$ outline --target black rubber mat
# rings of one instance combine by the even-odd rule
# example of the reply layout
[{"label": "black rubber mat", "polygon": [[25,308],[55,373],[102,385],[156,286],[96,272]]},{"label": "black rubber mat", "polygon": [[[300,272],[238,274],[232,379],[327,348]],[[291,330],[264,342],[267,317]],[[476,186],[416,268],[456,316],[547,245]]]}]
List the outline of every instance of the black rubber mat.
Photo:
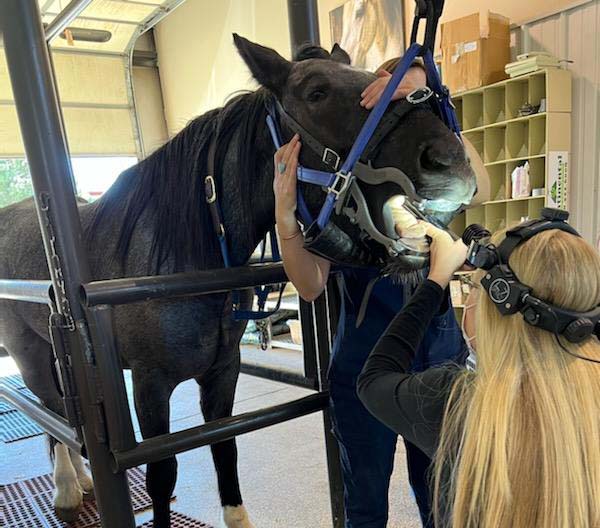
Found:
[{"label": "black rubber mat", "polygon": [[[209,525],[176,512],[171,512],[170,518],[171,520],[171,528],[214,528]],[[148,521],[140,526],[139,528],[153,528],[153,521]]]},{"label": "black rubber mat", "polygon": [[[63,528],[67,526],[71,528],[87,528],[99,525],[99,517],[96,507],[96,503],[92,500],[84,502],[78,521],[68,525],[59,520],[55,515],[53,507],[53,499],[54,487],[52,478],[50,474],[6,485],[0,485],[0,510],[5,514],[1,526],[13,528]],[[128,471],[129,484],[133,508],[137,512],[150,508],[151,501],[145,490],[145,474],[139,467]],[[207,526],[201,524],[192,526]]]}]

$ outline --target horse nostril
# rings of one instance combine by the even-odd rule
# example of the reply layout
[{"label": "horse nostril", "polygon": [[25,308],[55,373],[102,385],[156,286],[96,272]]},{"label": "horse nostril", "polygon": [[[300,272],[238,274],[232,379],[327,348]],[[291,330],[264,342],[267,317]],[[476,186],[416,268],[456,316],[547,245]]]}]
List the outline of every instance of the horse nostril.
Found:
[{"label": "horse nostril", "polygon": [[422,168],[427,171],[433,172],[444,171],[451,167],[453,163],[452,157],[448,155],[447,151],[445,152],[435,146],[428,146],[423,151],[420,158],[420,163]]},{"label": "horse nostril", "polygon": [[461,157],[461,152],[454,146],[445,141],[435,140],[425,146],[420,157],[420,162],[422,169],[432,172],[438,172],[447,170],[464,160],[464,152]]}]

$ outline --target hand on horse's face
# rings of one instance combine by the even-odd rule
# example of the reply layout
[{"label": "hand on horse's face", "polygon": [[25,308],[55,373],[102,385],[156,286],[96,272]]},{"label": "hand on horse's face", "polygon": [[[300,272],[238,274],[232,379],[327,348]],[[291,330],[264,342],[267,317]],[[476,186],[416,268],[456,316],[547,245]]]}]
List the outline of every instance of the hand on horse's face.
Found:
[{"label": "hand on horse's face", "polygon": [[[404,98],[416,89],[425,87],[427,82],[425,70],[418,66],[413,66],[407,72],[392,97],[392,101]],[[370,110],[377,104],[384,90],[393,75],[385,70],[380,70],[377,74],[379,78],[374,81],[365,89],[361,95],[362,99],[360,105]]]},{"label": "hand on horse's face", "polygon": [[276,222],[281,236],[285,238],[289,234],[290,236],[298,231],[298,225],[295,217],[295,213],[297,205],[297,173],[298,160],[301,144],[297,133],[289,143],[285,144],[275,153],[274,160],[274,178],[273,187],[275,198]]}]

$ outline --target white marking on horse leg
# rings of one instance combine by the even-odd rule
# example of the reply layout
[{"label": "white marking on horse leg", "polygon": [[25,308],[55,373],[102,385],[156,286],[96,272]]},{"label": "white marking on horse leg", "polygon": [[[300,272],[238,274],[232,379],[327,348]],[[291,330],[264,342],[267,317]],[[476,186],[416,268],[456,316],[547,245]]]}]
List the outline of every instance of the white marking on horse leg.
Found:
[{"label": "white marking on horse leg", "polygon": [[237,506],[225,506],[223,510],[223,517],[226,528],[254,528],[254,525],[250,522],[247,511],[243,505]]},{"label": "white marking on horse leg", "polygon": [[54,482],[55,486],[54,505],[57,516],[62,520],[66,522],[74,522],[78,516],[82,501],[82,491],[77,479],[77,474],[70,457],[68,448],[64,444],[57,443],[54,448],[55,461],[54,470]]},{"label": "white marking on horse leg", "polygon": [[79,454],[73,450],[69,450],[70,454],[71,461],[76,473],[78,482],[84,494],[88,494],[93,495],[94,486],[91,474],[88,471],[85,465],[83,457]]}]

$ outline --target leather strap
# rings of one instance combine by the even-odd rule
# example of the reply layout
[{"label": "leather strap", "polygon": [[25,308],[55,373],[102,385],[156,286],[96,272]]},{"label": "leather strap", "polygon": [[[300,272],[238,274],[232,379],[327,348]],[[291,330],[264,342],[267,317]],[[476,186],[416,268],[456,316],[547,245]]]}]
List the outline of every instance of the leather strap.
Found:
[{"label": "leather strap", "polygon": [[205,195],[207,204],[208,204],[214,230],[218,238],[225,237],[225,232],[219,207],[217,187],[215,176],[216,141],[214,139],[210,142],[207,157],[207,175],[205,178]]},{"label": "leather strap", "polygon": [[291,116],[285,110],[276,98],[274,102],[278,116],[292,131],[300,135],[303,144],[309,147],[319,158],[327,166],[335,172],[339,169],[341,159],[338,153],[331,149],[325,146],[311,134]]}]

